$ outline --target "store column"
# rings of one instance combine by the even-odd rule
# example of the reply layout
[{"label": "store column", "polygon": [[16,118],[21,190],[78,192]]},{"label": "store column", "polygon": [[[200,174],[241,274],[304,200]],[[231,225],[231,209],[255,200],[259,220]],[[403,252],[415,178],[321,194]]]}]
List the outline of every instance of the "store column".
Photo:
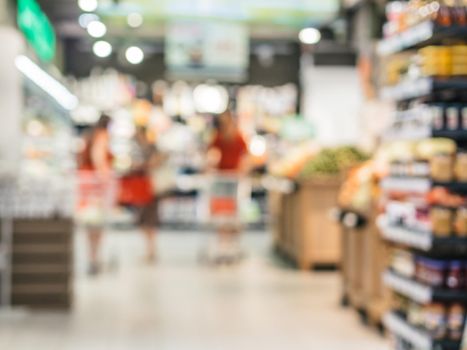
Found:
[{"label": "store column", "polygon": [[8,0],[0,0],[0,41],[2,44],[2,55],[0,55],[0,94],[0,175],[6,173],[10,174],[15,173],[18,167],[20,155],[20,142],[21,134],[20,127],[22,99],[21,78],[19,73],[15,66],[15,59],[22,49],[23,43],[20,33],[16,30],[11,22],[13,17]]}]

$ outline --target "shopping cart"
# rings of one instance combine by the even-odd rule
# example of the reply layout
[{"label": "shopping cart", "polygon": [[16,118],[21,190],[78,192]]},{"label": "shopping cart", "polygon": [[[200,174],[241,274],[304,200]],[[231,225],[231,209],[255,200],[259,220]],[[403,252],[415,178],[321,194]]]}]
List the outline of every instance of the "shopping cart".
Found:
[{"label": "shopping cart", "polygon": [[[112,222],[112,216],[115,208],[117,189],[117,181],[112,175],[105,178],[100,177],[95,171],[79,171],[77,175],[76,221],[83,229],[99,229],[106,233]],[[109,267],[114,269],[117,265],[117,251],[111,247],[110,252]]]},{"label": "shopping cart", "polygon": [[205,217],[205,222],[208,232],[214,233],[209,236],[208,244],[201,251],[201,260],[209,263],[220,264],[226,263],[226,264],[238,262],[245,255],[241,247],[240,238],[243,227],[244,221],[242,217],[242,203],[246,203],[250,200],[251,192],[251,187],[249,179],[236,174],[218,173],[206,176],[204,180],[204,188],[201,198],[204,203]]}]

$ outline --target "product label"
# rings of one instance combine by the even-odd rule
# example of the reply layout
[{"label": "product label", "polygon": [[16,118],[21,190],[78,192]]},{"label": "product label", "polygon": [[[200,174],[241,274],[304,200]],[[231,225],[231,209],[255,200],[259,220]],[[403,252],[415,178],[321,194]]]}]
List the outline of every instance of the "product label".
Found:
[{"label": "product label", "polygon": [[463,107],[461,112],[462,122],[462,128],[465,130],[467,130],[467,107]]},{"label": "product label", "polygon": [[443,118],[443,110],[441,107],[437,106],[433,106],[432,108],[431,106],[432,116],[432,123],[433,127],[435,130],[439,130],[443,129],[444,125]]},{"label": "product label", "polygon": [[459,124],[458,113],[458,109],[455,107],[449,107],[446,112],[447,120],[447,128],[450,130],[454,130],[458,129]]}]

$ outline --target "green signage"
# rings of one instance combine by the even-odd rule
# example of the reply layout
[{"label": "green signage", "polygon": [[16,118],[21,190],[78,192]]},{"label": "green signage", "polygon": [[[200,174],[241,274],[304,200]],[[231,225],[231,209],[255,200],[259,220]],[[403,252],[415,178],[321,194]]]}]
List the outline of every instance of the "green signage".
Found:
[{"label": "green signage", "polygon": [[34,50],[39,58],[43,61],[51,61],[55,55],[56,47],[56,39],[54,30],[49,20],[36,1],[37,0],[18,0],[18,23],[19,27],[24,34],[27,40]]}]

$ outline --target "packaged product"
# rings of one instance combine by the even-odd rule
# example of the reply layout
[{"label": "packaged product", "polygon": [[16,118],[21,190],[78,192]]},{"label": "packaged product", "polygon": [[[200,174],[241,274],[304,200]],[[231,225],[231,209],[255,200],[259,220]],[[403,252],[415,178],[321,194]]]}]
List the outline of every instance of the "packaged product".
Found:
[{"label": "packaged product", "polygon": [[464,278],[463,263],[460,261],[450,261],[446,279],[446,284],[449,289],[461,289],[464,285]]},{"label": "packaged product", "polygon": [[416,278],[421,282],[425,284],[429,285],[433,287],[444,287],[447,264],[443,261],[434,260],[422,257],[418,257],[416,265]]},{"label": "packaged product", "polygon": [[407,319],[410,324],[417,327],[423,327],[424,325],[424,308],[418,304],[413,302],[411,302],[409,308],[407,316]]},{"label": "packaged product", "polygon": [[395,249],[392,255],[391,262],[391,267],[394,271],[403,276],[410,278],[414,277],[415,273],[415,263],[413,254],[407,251],[399,249]]},{"label": "packaged product", "polygon": [[454,226],[456,235],[462,237],[467,237],[467,207],[459,207],[456,211],[456,215],[455,222]]},{"label": "packaged product", "polygon": [[432,123],[432,128],[435,130],[440,130],[444,129],[445,124],[444,115],[444,109],[442,105],[431,105],[430,108]]},{"label": "packaged product", "polygon": [[457,147],[456,143],[452,140],[444,138],[432,138],[434,139],[429,139],[421,141],[416,144],[416,148],[415,150],[417,159],[424,159],[428,160],[437,155],[453,155],[457,152]]},{"label": "packaged product", "polygon": [[424,315],[425,313],[425,327],[431,336],[435,340],[440,340],[446,337],[447,329],[446,314],[446,310],[443,304],[439,304],[426,305]]},{"label": "packaged product", "polygon": [[457,105],[450,105],[446,110],[446,125],[448,130],[455,130],[459,129],[460,125],[459,108]]},{"label": "packaged product", "polygon": [[415,161],[413,162],[411,172],[412,170],[412,176],[419,177],[429,177],[430,175],[430,166],[428,162],[424,161]]},{"label": "packaged product", "polygon": [[453,213],[450,208],[440,207],[433,207],[430,211],[430,218],[432,226],[432,230],[434,235],[443,237],[450,236],[452,232],[453,217]]},{"label": "packaged product", "polygon": [[457,154],[456,159],[454,172],[455,174],[456,180],[462,182],[467,182],[467,152],[462,152]]},{"label": "packaged product", "polygon": [[461,107],[461,113],[460,111],[461,117],[461,126],[464,131],[467,130],[467,106],[463,106],[465,107]]},{"label": "packaged product", "polygon": [[459,341],[462,339],[463,331],[465,316],[465,307],[461,304],[454,304],[448,308],[447,322],[448,334],[450,340]]},{"label": "packaged product", "polygon": [[430,161],[430,166],[431,178],[436,181],[443,182],[448,182],[453,180],[454,174],[453,167],[454,169],[454,161],[453,157],[449,154],[437,154],[432,157]]}]

